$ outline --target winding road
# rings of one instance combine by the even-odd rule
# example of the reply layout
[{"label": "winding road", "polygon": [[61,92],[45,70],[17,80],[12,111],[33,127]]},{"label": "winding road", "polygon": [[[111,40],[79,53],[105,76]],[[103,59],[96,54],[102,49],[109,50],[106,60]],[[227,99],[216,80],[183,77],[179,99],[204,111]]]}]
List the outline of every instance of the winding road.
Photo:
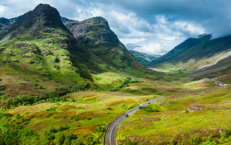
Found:
[{"label": "winding road", "polygon": [[[116,136],[117,130],[120,124],[127,118],[126,115],[130,116],[139,110],[139,109],[140,108],[136,107],[132,109],[123,114],[118,117],[113,121],[110,123],[105,133],[104,138],[104,145],[116,145]],[[143,103],[143,107],[147,106],[148,104],[149,106],[148,102],[152,103],[162,98],[155,98],[157,99],[153,99],[147,102]]]}]

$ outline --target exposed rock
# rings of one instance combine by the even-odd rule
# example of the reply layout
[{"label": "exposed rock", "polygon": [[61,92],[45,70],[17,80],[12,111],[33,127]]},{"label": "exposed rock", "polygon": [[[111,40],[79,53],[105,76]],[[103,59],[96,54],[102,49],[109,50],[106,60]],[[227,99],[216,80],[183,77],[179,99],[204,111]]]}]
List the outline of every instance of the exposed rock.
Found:
[{"label": "exposed rock", "polygon": [[110,30],[107,20],[101,17],[95,17],[88,19],[78,23],[73,21],[66,24],[65,24],[67,27],[74,35],[78,40],[85,44],[92,45],[99,42],[99,41],[103,42],[112,43],[119,43],[119,41],[117,37],[114,32]]},{"label": "exposed rock", "polygon": [[135,142],[139,141],[139,137],[133,136],[135,137],[127,137],[133,142]]},{"label": "exposed rock", "polygon": [[203,110],[205,107],[202,105],[196,104],[192,104],[194,105],[190,105],[188,108],[188,111],[191,112]]},{"label": "exposed rock", "polygon": [[[31,30],[30,33],[31,36],[38,36],[43,34],[43,32],[50,32],[55,31],[49,28],[61,28],[65,30],[67,30],[67,29],[63,24],[60,17],[59,12],[54,8],[47,4],[40,4],[32,11],[30,11],[19,17],[17,19],[12,27],[16,28],[17,30],[17,32],[15,32],[11,35],[11,39],[18,35],[19,34],[23,33],[26,30]],[[19,27],[20,25],[20,29],[17,29]]]},{"label": "exposed rock", "polygon": [[15,47],[17,48],[26,47],[28,46],[27,43],[15,43]]}]

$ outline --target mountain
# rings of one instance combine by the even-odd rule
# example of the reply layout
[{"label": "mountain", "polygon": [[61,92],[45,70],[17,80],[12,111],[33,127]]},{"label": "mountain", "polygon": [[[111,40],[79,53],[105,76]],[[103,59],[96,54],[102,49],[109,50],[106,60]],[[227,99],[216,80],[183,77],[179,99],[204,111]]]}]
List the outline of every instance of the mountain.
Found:
[{"label": "mountain", "polygon": [[141,47],[141,46],[131,43],[126,44],[125,46],[128,50],[132,50],[136,48],[137,47]]},{"label": "mountain", "polygon": [[174,48],[166,54],[159,58],[151,62],[148,66],[151,67],[162,67],[166,68],[187,69],[192,69],[210,66],[215,64],[219,61],[229,56],[230,55],[231,41],[231,36],[228,36],[210,40],[212,36],[204,34],[205,35],[201,35],[197,38],[190,38],[185,41]]},{"label": "mountain", "polygon": [[79,85],[83,86],[89,85],[90,81],[94,81],[89,73],[97,73],[102,72],[102,68],[98,65],[102,62],[96,56],[91,53],[79,42],[65,26],[62,22],[58,11],[54,8],[46,4],[40,4],[32,11],[30,11],[21,16],[18,17],[13,24],[9,26],[9,30],[14,30],[10,37],[10,40],[0,43],[0,59],[2,64],[10,66],[14,68],[18,68],[22,69],[26,73],[32,71],[49,77],[55,79],[59,80],[66,79]]},{"label": "mountain", "polygon": [[0,20],[0,40],[1,40],[3,36],[4,36],[8,33],[13,30],[13,27],[10,26],[15,23],[15,21],[17,18],[18,17],[9,19],[1,17]]},{"label": "mountain", "polygon": [[151,61],[151,60],[139,52],[133,50],[129,50],[129,51],[141,64],[146,65],[150,63]]},{"label": "mountain", "polygon": [[140,52],[140,53],[148,58],[152,61],[162,56],[162,55],[153,54],[149,54],[142,52]]},{"label": "mountain", "polygon": [[134,71],[141,72],[150,73],[150,74],[154,72],[152,72],[137,61],[128,51],[125,47],[119,40],[115,33],[111,30],[107,21],[107,20],[101,17],[95,17],[88,19],[81,22],[75,21],[63,22],[66,26],[73,34],[76,38],[78,40],[91,52],[97,56],[103,61],[106,62],[109,67],[118,70],[134,75],[135,75]]}]

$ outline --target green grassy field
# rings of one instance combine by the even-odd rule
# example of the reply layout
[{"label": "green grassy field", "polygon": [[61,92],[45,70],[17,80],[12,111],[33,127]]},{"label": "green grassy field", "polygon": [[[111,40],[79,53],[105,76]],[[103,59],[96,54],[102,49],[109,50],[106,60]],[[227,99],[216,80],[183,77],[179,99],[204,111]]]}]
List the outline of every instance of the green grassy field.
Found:
[{"label": "green grassy field", "polygon": [[[9,122],[13,121],[16,122],[15,128],[21,128],[18,130],[32,130],[33,134],[36,134],[39,139],[36,141],[32,139],[27,141],[33,144],[40,144],[45,137],[46,132],[51,133],[56,137],[60,131],[52,133],[52,129],[56,129],[57,131],[61,127],[65,128],[63,132],[70,132],[74,134],[80,141],[84,143],[89,137],[93,137],[93,143],[98,144],[102,144],[104,131],[109,123],[119,115],[126,111],[131,109],[144,102],[148,99],[152,99],[157,97],[154,95],[149,95],[139,96],[125,93],[113,92],[101,92],[84,91],[80,92],[69,94],[67,99],[63,101],[57,101],[51,104],[48,100],[43,103],[41,102],[30,105],[24,105],[16,107],[11,107],[11,109],[1,109],[1,117],[4,113],[9,115],[10,117],[4,119],[4,117],[0,120],[2,124],[6,123],[5,121]],[[51,144],[55,142],[55,140],[51,138],[45,141]],[[1,126],[1,130],[7,129]],[[23,138],[22,134],[19,138]]]},{"label": "green grassy field", "polygon": [[229,115],[230,111],[231,98],[230,87],[219,87],[210,82],[201,81],[197,81],[181,85],[183,89],[184,88],[188,91],[183,93],[180,89],[177,94],[169,95],[165,97],[149,108],[143,109],[133,115],[124,121],[120,127],[118,132],[117,139],[118,143],[122,144],[130,141],[139,144],[193,144],[204,144],[208,145],[229,143],[231,139],[229,132],[231,128]]}]

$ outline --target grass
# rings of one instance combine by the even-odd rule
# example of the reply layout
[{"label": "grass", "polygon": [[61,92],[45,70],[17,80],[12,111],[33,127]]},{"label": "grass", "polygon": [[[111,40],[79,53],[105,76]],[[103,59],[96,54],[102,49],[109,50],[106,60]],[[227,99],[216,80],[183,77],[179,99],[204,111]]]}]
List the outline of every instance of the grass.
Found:
[{"label": "grass", "polygon": [[[19,114],[20,118],[27,119],[27,123],[21,125],[23,125],[25,129],[32,129],[32,131],[42,137],[47,130],[48,133],[50,129],[54,129],[58,130],[59,127],[68,125],[69,129],[65,129],[65,132],[71,132],[83,141],[96,130],[99,125],[103,125],[104,128],[106,128],[105,123],[109,124],[118,115],[132,108],[131,106],[137,105],[146,101],[147,98],[151,99],[156,97],[152,95],[148,96],[138,96],[130,94],[115,92],[98,92],[84,91],[70,94],[70,98],[68,100],[74,99],[75,102],[68,101],[64,102],[54,103],[42,103],[26,106],[19,106],[8,110],[12,115]],[[102,143],[103,137],[103,131],[97,135],[99,136],[98,140]]]},{"label": "grass", "polygon": [[[226,143],[230,142],[229,137],[222,137],[225,135],[225,131],[230,129],[231,127],[229,123],[231,118],[226,115],[230,113],[231,98],[230,87],[225,87],[217,88],[211,87],[214,82],[199,81],[182,84],[186,90],[190,90],[186,93],[182,89],[175,95],[169,95],[157,102],[151,109],[147,107],[147,108],[141,110],[125,120],[119,128],[117,138],[118,143],[121,144],[126,142],[127,138],[131,139],[133,143],[143,144],[201,144],[207,142],[215,142],[219,144]],[[203,110],[191,112],[189,109],[184,109],[192,106],[202,106]],[[159,109],[159,111],[149,111],[154,109],[156,104]],[[194,85],[194,88],[190,87]]]}]

